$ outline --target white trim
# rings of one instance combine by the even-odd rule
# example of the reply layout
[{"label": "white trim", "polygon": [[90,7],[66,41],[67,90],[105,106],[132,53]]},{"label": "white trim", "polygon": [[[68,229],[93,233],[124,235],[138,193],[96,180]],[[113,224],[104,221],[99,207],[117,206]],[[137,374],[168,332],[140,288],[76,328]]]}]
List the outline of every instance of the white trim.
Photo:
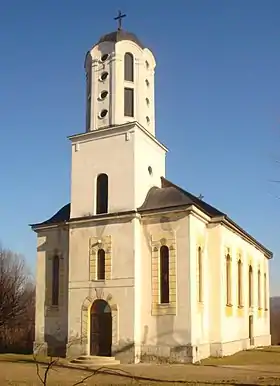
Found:
[{"label": "white trim", "polygon": [[85,142],[102,138],[107,138],[116,135],[122,135],[129,131],[134,132],[136,128],[141,131],[145,134],[155,143],[161,147],[164,151],[168,152],[168,148],[161,143],[146,129],[136,121],[132,121],[134,122],[130,122],[123,124],[94,130],[83,133],[68,136],[68,139],[74,144],[78,142]]}]

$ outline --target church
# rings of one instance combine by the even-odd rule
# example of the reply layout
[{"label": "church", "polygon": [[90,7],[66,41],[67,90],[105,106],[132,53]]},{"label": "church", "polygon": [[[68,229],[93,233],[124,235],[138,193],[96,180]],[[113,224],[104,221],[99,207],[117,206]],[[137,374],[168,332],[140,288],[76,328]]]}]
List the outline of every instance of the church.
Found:
[{"label": "church", "polygon": [[155,89],[154,84],[156,61],[154,55],[135,34],[125,31],[120,23],[124,15],[119,14],[117,30],[101,37],[86,54],[84,67],[86,76],[86,122],[84,132],[70,136],[72,158],[71,169],[71,202],[63,207],[51,218],[31,226],[37,235],[36,319],[34,351],[73,358],[84,357],[111,357],[123,363],[133,363],[158,361],[192,363],[211,356],[223,356],[254,347],[270,345],[269,288],[269,262],[273,253],[232,220],[229,216],[171,182],[165,175],[165,167],[167,148],[156,138],[155,105]]}]

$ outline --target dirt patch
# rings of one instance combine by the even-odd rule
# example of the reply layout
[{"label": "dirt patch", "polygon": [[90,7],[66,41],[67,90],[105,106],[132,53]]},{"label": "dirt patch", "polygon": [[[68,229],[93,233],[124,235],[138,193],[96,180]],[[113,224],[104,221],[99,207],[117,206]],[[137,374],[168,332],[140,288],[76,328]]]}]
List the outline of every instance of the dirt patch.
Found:
[{"label": "dirt patch", "polygon": [[[133,384],[150,385],[154,384],[171,385],[193,384],[197,385],[216,384],[222,383],[227,385],[236,384],[280,385],[280,368],[277,366],[272,366],[260,368],[248,368],[244,366],[223,367],[217,366],[172,365],[157,365],[141,364],[137,365],[113,366],[109,369],[103,369],[101,374],[99,373],[89,378],[85,383],[87,385],[100,385]],[[0,385],[39,385],[41,384],[36,373],[36,368],[35,364],[29,363],[22,363],[0,362]],[[83,380],[92,374],[87,371],[58,367],[50,372],[48,385],[72,385]],[[42,376],[45,370],[46,365],[40,365],[40,369]],[[143,377],[142,381],[138,378]]]}]

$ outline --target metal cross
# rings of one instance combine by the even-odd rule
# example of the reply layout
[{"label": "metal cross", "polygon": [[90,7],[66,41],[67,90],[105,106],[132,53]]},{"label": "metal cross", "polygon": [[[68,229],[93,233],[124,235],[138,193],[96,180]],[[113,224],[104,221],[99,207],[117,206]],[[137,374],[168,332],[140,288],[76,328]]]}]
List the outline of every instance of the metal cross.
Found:
[{"label": "metal cross", "polygon": [[204,197],[201,193],[198,197],[201,201]]},{"label": "metal cross", "polygon": [[121,30],[122,28],[122,18],[126,17],[126,14],[122,14],[122,13],[121,11],[118,12],[118,16],[113,19],[118,21],[118,30]]}]

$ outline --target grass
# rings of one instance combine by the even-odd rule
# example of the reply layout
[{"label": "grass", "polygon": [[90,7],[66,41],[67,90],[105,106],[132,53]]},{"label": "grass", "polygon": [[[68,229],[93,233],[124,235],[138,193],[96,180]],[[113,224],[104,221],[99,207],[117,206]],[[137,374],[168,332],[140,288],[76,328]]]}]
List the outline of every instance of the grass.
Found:
[{"label": "grass", "polygon": [[280,365],[280,346],[272,346],[270,347],[266,347],[255,349],[243,351],[237,353],[233,355],[220,358],[216,358],[212,357],[205,359],[202,362],[203,365],[260,365]]},{"label": "grass", "polygon": [[[275,346],[266,348],[244,351],[228,357],[220,358],[209,358],[202,361],[202,366],[182,365],[158,365],[148,364],[112,366],[111,370],[104,369],[103,373],[95,375],[86,381],[86,385],[114,385],[118,384],[151,385],[177,385],[181,384],[196,385],[215,385],[219,384],[236,385],[244,384],[273,385],[280,385],[280,347]],[[35,367],[33,355],[0,354],[0,385],[38,385],[40,384]],[[62,367],[56,367],[50,371],[49,377],[47,385],[72,385],[76,382],[90,375],[89,371],[73,369],[63,366],[68,363],[66,359],[59,359],[59,363]],[[42,376],[50,359],[51,358],[44,357],[36,357]],[[239,368],[221,367],[224,365],[240,366]],[[130,374],[130,378],[121,375]],[[140,381],[141,377],[147,378],[144,380]],[[5,382],[9,378],[9,383]],[[163,382],[158,382],[159,378]]]}]

